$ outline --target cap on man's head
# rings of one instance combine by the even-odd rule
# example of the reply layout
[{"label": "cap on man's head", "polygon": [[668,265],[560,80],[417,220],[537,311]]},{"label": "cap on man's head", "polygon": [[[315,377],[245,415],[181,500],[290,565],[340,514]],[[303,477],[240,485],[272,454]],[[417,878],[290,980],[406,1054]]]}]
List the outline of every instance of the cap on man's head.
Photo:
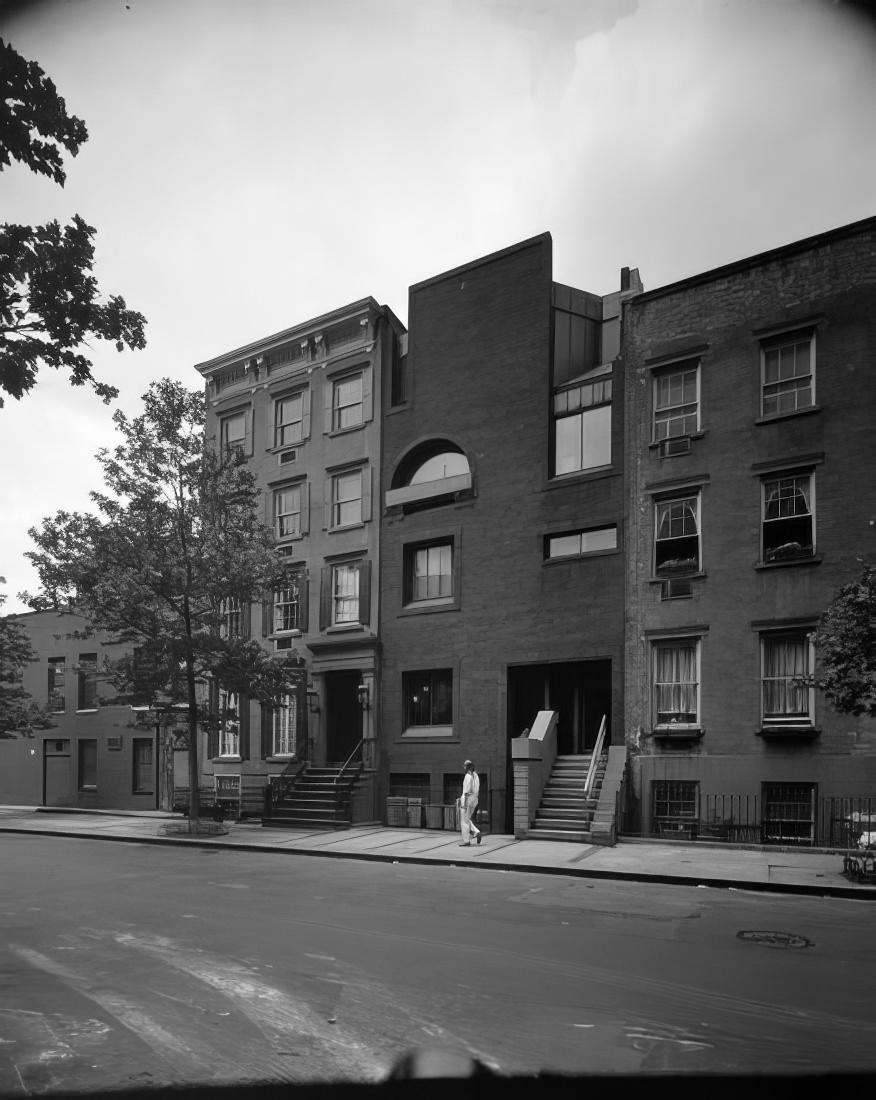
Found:
[{"label": "cap on man's head", "polygon": [[473,763],[471,760],[466,760],[464,763],[464,768],[473,767]]}]

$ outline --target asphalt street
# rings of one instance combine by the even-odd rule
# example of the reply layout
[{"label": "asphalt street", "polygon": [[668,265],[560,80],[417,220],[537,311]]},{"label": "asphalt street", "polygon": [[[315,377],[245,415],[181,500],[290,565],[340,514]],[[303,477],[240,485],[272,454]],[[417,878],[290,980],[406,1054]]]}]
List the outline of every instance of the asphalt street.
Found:
[{"label": "asphalt street", "polygon": [[197,1084],[382,1080],[403,1053],[423,1046],[465,1052],[501,1073],[763,1073],[872,1072],[876,1067],[875,949],[871,906],[853,899],[804,897],[484,870],[475,875],[463,868],[300,858],[206,847],[164,847],[10,834],[2,837],[3,871],[0,907],[0,1094],[13,1095]]}]

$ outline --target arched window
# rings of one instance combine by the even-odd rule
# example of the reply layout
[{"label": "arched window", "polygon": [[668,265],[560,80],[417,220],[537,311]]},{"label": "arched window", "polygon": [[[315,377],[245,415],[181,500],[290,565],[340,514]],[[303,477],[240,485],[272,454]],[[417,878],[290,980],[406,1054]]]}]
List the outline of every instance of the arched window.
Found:
[{"label": "arched window", "polygon": [[386,507],[414,505],[418,502],[426,502],[425,506],[444,503],[446,498],[455,496],[460,493],[470,493],[472,486],[472,474],[468,459],[459,446],[445,439],[440,439],[421,444],[404,457],[397,467],[392,482],[392,487],[386,494]]}]

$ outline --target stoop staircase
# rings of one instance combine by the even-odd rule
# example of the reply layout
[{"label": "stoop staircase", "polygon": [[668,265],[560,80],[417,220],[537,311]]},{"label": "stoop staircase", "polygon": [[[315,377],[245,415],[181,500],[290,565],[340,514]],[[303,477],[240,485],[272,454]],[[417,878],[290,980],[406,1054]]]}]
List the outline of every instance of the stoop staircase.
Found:
[{"label": "stoop staircase", "polygon": [[607,760],[607,754],[600,754],[596,764],[591,790],[586,795],[584,789],[592,754],[577,755],[560,755],[556,757],[550,776],[545,786],[535,820],[525,836],[530,839],[562,840],[589,843],[591,839],[590,828],[599,797]]},{"label": "stoop staircase", "polygon": [[261,820],[264,827],[324,830],[350,828],[352,823],[351,808],[352,793],[362,768],[361,763],[344,768],[343,764],[329,764],[324,767],[307,767],[296,775],[290,782],[277,789]]}]

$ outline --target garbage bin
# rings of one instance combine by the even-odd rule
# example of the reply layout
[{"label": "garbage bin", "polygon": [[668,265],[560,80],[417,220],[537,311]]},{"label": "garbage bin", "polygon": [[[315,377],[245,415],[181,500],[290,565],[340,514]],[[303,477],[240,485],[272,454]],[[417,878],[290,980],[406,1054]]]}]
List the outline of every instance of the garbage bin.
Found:
[{"label": "garbage bin", "polygon": [[444,806],[444,829],[456,831],[459,827],[458,807],[454,804]]},{"label": "garbage bin", "polygon": [[444,807],[440,804],[426,805],[426,829],[442,829],[444,818]]},{"label": "garbage bin", "polygon": [[387,797],[387,825],[391,827],[406,827],[408,823],[407,812],[408,806],[406,797]]}]

